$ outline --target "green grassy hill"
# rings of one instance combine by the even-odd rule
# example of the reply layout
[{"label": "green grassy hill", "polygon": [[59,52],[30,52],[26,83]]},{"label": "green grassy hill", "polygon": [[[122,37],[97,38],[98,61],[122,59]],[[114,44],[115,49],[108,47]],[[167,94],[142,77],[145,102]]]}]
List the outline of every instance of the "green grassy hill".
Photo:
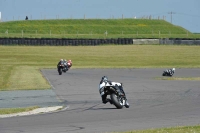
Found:
[{"label": "green grassy hill", "polygon": [[[161,20],[136,19],[85,19],[87,20],[81,19],[67,19],[63,20],[40,20],[16,21],[4,22],[0,23],[0,37],[36,37],[40,37],[73,38],[79,37],[80,38],[98,38],[107,37],[114,38],[123,37],[127,38],[131,37],[146,38],[174,37],[178,37],[185,36],[194,35],[187,30],[181,27],[173,25],[167,21]],[[107,31],[107,35],[104,33]]]}]

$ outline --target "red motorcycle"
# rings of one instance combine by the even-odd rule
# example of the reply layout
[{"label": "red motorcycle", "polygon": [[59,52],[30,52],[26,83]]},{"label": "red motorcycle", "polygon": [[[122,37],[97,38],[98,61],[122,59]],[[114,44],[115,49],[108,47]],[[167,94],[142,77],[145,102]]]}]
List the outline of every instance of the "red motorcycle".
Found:
[{"label": "red motorcycle", "polygon": [[68,60],[67,63],[67,68],[70,69],[72,65],[72,61],[70,60]]}]

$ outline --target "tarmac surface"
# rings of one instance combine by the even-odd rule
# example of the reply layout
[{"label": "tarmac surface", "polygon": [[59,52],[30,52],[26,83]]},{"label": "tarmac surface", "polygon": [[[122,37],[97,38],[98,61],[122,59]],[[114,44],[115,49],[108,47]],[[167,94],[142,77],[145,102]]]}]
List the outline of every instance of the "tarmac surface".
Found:
[{"label": "tarmac surface", "polygon": [[51,106],[56,106],[61,105],[61,103],[59,99],[57,97],[54,91],[52,90],[19,90],[17,91],[4,91],[0,92],[0,108],[20,108],[34,106],[44,107]]},{"label": "tarmac surface", "polygon": [[[48,79],[52,86],[52,90],[64,106],[68,107],[61,111],[50,113],[19,117],[5,118],[0,119],[0,133],[20,133],[22,132],[31,133],[95,133],[116,132],[134,130],[156,128],[192,125],[200,124],[200,81],[174,80],[159,80],[162,76],[163,69],[72,69],[62,75],[58,75],[58,72],[54,69],[47,69],[42,71],[45,77]],[[104,104],[101,102],[101,98],[98,91],[98,87],[101,77],[107,75],[109,79],[113,81],[122,82],[131,108],[116,109],[116,107],[110,104]],[[174,77],[199,77],[200,69],[176,69]]]}]

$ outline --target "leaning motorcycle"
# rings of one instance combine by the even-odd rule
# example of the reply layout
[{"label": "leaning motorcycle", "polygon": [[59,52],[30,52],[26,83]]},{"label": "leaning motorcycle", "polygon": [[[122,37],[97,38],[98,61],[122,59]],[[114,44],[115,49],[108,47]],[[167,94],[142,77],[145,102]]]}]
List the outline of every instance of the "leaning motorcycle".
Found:
[{"label": "leaning motorcycle", "polygon": [[70,59],[69,61],[65,63],[64,62],[60,62],[62,63],[58,66],[58,71],[59,75],[62,75],[62,72],[66,72],[70,69],[72,65],[72,61]]},{"label": "leaning motorcycle", "polygon": [[164,70],[162,76],[171,76],[169,77],[173,76],[174,72],[169,70],[165,70],[165,72]]},{"label": "leaning motorcycle", "polygon": [[68,60],[67,63],[67,70],[69,70],[70,69],[72,65],[72,61],[70,60]]},{"label": "leaning motorcycle", "polygon": [[64,63],[62,61],[62,64],[61,62],[59,66],[56,67],[58,67],[58,71],[59,75],[62,75],[62,71],[63,73],[66,69]]},{"label": "leaning motorcycle", "polygon": [[102,95],[107,94],[105,95],[110,95],[111,101],[116,107],[116,108],[121,109],[122,109],[124,105],[127,108],[129,108],[129,105],[126,104],[127,101],[125,93],[123,90],[123,88],[122,83],[114,82],[105,82],[101,84],[100,83],[99,88],[100,94]]}]

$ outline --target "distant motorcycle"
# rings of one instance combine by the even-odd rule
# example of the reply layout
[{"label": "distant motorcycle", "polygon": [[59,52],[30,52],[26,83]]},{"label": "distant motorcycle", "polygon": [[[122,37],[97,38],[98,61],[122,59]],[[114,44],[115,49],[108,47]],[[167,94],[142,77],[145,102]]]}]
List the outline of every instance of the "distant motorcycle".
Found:
[{"label": "distant motorcycle", "polygon": [[67,71],[68,70],[72,67],[72,61],[70,60],[68,60],[66,64]]},{"label": "distant motorcycle", "polygon": [[173,69],[168,69],[163,72],[162,76],[170,76],[170,77],[174,75],[175,71],[175,68],[171,68]]},{"label": "distant motorcycle", "polygon": [[58,67],[58,71],[59,75],[62,75],[62,72],[66,72],[70,69],[72,65],[72,61],[70,60],[66,62],[61,62],[59,66]]},{"label": "distant motorcycle", "polygon": [[58,71],[59,75],[62,75],[62,72],[66,72],[66,70],[65,66],[63,62],[62,61],[58,67]]}]

